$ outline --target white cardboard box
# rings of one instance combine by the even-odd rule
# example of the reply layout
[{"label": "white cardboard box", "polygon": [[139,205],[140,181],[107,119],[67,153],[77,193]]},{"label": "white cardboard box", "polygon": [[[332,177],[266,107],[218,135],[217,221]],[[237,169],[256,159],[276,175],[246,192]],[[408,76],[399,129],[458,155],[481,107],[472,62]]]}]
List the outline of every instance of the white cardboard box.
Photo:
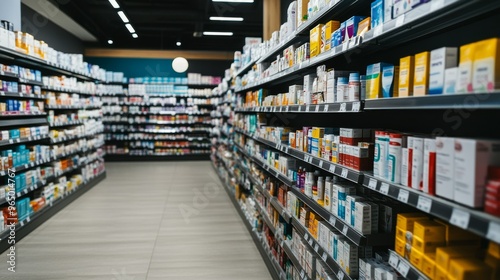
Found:
[{"label": "white cardboard box", "polygon": [[436,195],[449,199],[452,199],[454,196],[454,185],[453,181],[454,171],[454,138],[444,137],[437,137],[436,140]]}]

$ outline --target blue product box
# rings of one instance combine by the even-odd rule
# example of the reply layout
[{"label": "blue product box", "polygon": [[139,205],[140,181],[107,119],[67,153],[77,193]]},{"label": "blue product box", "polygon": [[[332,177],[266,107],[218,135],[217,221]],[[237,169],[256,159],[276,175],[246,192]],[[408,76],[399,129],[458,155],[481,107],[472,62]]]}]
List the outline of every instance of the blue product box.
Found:
[{"label": "blue product box", "polygon": [[343,41],[348,40],[356,36],[358,29],[359,22],[366,18],[367,17],[359,16],[353,16],[346,21],[345,26],[346,31],[345,36],[345,38],[343,38]]},{"label": "blue product box", "polygon": [[382,0],[377,0],[371,3],[371,28],[374,28],[384,23],[384,1]]},{"label": "blue product box", "polygon": [[37,70],[35,72],[35,77],[36,81],[41,82],[42,82],[42,78],[41,71]]},{"label": "blue product box", "polygon": [[394,66],[390,65],[382,68],[382,85],[383,97],[385,98],[389,98],[393,97],[394,88],[395,68]]}]

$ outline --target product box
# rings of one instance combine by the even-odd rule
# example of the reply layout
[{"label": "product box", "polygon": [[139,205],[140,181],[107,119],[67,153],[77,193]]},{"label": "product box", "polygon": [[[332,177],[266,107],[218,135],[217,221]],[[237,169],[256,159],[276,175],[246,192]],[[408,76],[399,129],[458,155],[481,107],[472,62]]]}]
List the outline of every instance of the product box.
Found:
[{"label": "product box", "polygon": [[445,222],[438,220],[435,221],[441,224],[445,227],[445,237],[447,246],[467,246],[479,248],[481,244],[481,238],[478,236],[466,230],[462,229]]},{"label": "product box", "polygon": [[398,92],[399,92],[398,96],[400,97],[404,97],[411,96],[412,94],[413,89],[414,69],[414,57],[412,56],[408,56],[400,59],[399,83]]},{"label": "product box", "polygon": [[406,256],[406,241],[404,239],[396,238],[395,243],[395,252],[401,256],[404,257]]},{"label": "product box", "polygon": [[453,259],[450,263],[448,278],[450,280],[455,280],[478,279],[491,279],[492,269],[481,260],[473,259]]},{"label": "product box", "polygon": [[493,38],[491,39],[485,40],[475,43],[474,60],[472,68],[472,83],[474,92],[491,92],[500,87],[500,38]]},{"label": "product box", "polygon": [[469,93],[473,92],[472,77],[473,62],[474,58],[475,48],[475,42],[470,44],[464,45],[460,47],[459,63],[458,70],[458,81],[456,87],[457,93]]},{"label": "product box", "polygon": [[455,162],[454,158],[455,142],[454,138],[444,137],[437,137],[436,140],[436,195],[449,199],[454,197],[454,162]]},{"label": "product box", "polygon": [[346,29],[344,41],[350,40],[352,38],[356,36],[358,29],[359,23],[366,17],[358,16],[354,16],[350,18],[345,22],[345,27]]},{"label": "product box", "polygon": [[444,79],[445,81],[445,69],[451,68],[457,66],[458,52],[458,48],[444,47],[431,51],[430,58],[429,83],[429,94],[442,94],[444,90],[445,86]]},{"label": "product box", "polygon": [[345,271],[349,276],[354,276],[358,275],[358,264],[359,266],[358,257],[358,247],[354,244],[349,241],[345,241],[343,247]]},{"label": "product box", "polygon": [[398,238],[402,240],[404,240],[408,243],[411,244],[413,236],[413,234],[411,231],[407,231],[399,227],[396,227],[396,238]]},{"label": "product box", "polygon": [[420,221],[415,221],[414,226],[413,234],[414,238],[417,237],[423,240],[424,242],[429,241],[438,241],[445,242],[446,231],[446,227],[440,223],[430,220],[418,220]]},{"label": "product box", "polygon": [[312,94],[314,78],[315,79],[318,77],[314,74],[307,74],[309,75],[304,75],[304,81],[303,85],[304,97],[303,104],[300,104],[298,105],[311,104],[312,100]]},{"label": "product box", "polygon": [[448,270],[451,260],[459,258],[469,258],[474,257],[474,254],[477,249],[478,248],[474,248],[465,246],[460,246],[456,247],[443,247],[437,248],[436,252],[435,265],[445,270]]},{"label": "product box", "polygon": [[385,12],[384,5],[384,0],[376,0],[371,3],[371,27],[372,29],[384,23],[384,16]]},{"label": "product box", "polygon": [[399,213],[397,216],[397,227],[401,228],[402,230],[407,231],[413,232],[414,226],[415,221],[428,220],[428,217],[423,213],[417,212],[419,213]]},{"label": "product box", "polygon": [[386,98],[397,97],[399,92],[397,89],[397,87],[399,83],[399,67],[397,66],[391,66],[393,65],[389,66],[383,67],[382,81],[383,97]]},{"label": "product box", "polygon": [[390,64],[384,63],[377,63],[368,66],[366,76],[367,81],[366,82],[367,99],[374,99],[383,97],[382,80],[382,71],[384,67],[390,66]]},{"label": "product box", "polygon": [[472,207],[484,207],[485,183],[487,179],[488,166],[492,165],[495,166],[500,166],[500,142],[466,139],[456,138],[454,144],[455,149],[454,154],[454,171],[453,175],[454,183],[454,200],[459,203]]},{"label": "product box", "polygon": [[419,270],[422,271],[423,271],[424,254],[418,250],[417,250],[413,248],[411,252],[410,259],[410,263]]},{"label": "product box", "polygon": [[321,52],[321,36],[323,25],[324,24],[318,24],[318,25],[310,30],[310,56],[311,58],[316,56],[320,54]]},{"label": "product box", "polygon": [[435,265],[434,276],[433,280],[448,280],[448,270],[442,268]]},{"label": "product box", "polygon": [[297,0],[297,7],[296,11],[297,19],[297,27],[298,27],[304,22],[307,20],[308,8],[309,0]]},{"label": "product box", "polygon": [[0,27],[0,46],[8,48],[8,43],[9,39],[8,30],[4,29],[5,28]]},{"label": "product box", "polygon": [[423,160],[424,154],[424,139],[419,137],[408,137],[414,140],[408,142],[413,142],[412,148],[412,178],[411,176],[412,181],[411,186],[413,189],[422,190],[423,188],[423,174],[424,158]]},{"label": "product box", "polygon": [[422,272],[427,276],[432,279],[434,279],[435,269],[435,260],[436,254],[434,253],[428,253],[424,255],[422,267]]},{"label": "product box", "polygon": [[360,36],[361,36],[365,34],[366,32],[370,30],[371,21],[371,17],[368,17],[364,19],[358,24],[357,34],[355,35]]},{"label": "product box", "polygon": [[394,0],[384,0],[384,22],[386,22],[390,21],[393,17],[392,12]]},{"label": "product box", "polygon": [[324,38],[325,42],[324,49],[322,49],[322,52],[330,50],[332,46],[331,45],[332,33],[340,27],[340,22],[338,21],[330,20],[323,26],[322,33],[322,38]]},{"label": "product box", "polygon": [[392,10],[393,14],[393,18],[395,18],[411,10],[411,0],[394,0],[393,8]]},{"label": "product box", "polygon": [[444,86],[443,93],[446,94],[453,94],[457,93],[457,89],[458,77],[459,70],[458,67],[455,67],[451,68],[445,69],[444,80]]},{"label": "product box", "polygon": [[423,178],[423,192],[434,195],[435,193],[435,189],[436,167],[436,139],[428,139],[427,137],[424,141],[424,155]]},{"label": "product box", "polygon": [[436,249],[440,247],[444,247],[446,244],[444,240],[440,241],[436,241],[432,240],[433,241],[427,241],[423,239],[416,236],[413,236],[412,243],[412,251],[414,250],[418,250],[423,253],[425,254],[430,253],[435,253]]},{"label": "product box", "polygon": [[423,96],[428,94],[429,81],[428,79],[429,75],[429,71],[430,53],[428,52],[423,52],[415,55],[415,63],[414,78],[413,95],[416,96]]},{"label": "product box", "polygon": [[359,196],[353,195],[348,195],[346,198],[346,207],[345,222],[352,227],[355,227],[356,211],[355,203],[358,202],[364,201],[364,198]]}]

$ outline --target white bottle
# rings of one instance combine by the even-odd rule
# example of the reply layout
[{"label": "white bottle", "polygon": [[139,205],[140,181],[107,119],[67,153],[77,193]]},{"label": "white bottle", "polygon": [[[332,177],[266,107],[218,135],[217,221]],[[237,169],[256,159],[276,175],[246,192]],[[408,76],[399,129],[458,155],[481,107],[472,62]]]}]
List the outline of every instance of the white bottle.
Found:
[{"label": "white bottle", "polygon": [[314,182],[314,176],[313,172],[307,172],[306,174],[305,185],[305,189],[304,189],[306,196],[312,198],[313,195],[312,190]]},{"label": "white bottle", "polygon": [[322,177],[318,177],[317,188],[317,201],[320,205],[324,204],[325,194],[325,185],[324,178]]},{"label": "white bottle", "polygon": [[328,176],[325,181],[325,182],[324,201],[323,206],[325,209],[331,212],[332,212],[331,206],[332,194],[332,178]]}]

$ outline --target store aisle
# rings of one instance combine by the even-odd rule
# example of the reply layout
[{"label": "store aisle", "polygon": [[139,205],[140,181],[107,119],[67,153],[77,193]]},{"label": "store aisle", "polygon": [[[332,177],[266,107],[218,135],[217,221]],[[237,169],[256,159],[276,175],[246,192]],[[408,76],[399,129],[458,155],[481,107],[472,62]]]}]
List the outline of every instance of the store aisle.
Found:
[{"label": "store aisle", "polygon": [[209,162],[106,163],[108,178],[68,206],[17,244],[17,270],[16,274],[8,273],[5,261],[1,261],[0,279],[47,280],[90,279],[94,280],[191,279],[217,280],[230,279],[267,280],[271,277],[244,224],[221,185]]}]

